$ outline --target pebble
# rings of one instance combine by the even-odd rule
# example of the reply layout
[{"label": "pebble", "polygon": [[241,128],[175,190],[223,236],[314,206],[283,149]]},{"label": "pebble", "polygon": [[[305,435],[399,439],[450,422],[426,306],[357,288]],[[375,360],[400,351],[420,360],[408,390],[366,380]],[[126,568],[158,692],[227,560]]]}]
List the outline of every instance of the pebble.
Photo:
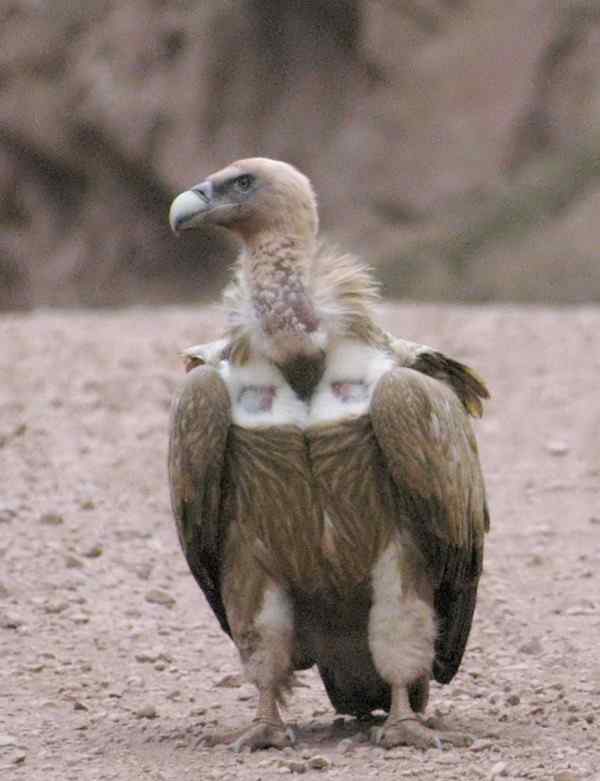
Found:
[{"label": "pebble", "polygon": [[155,706],[150,704],[146,704],[135,711],[135,717],[142,719],[153,719],[157,718],[158,714],[157,710]]},{"label": "pebble", "polygon": [[11,747],[17,745],[17,738],[6,734],[0,734],[0,748]]},{"label": "pebble", "polygon": [[578,777],[572,772],[568,771],[560,771],[562,772],[555,773],[553,777],[554,781],[578,781]]},{"label": "pebble", "polygon": [[342,754],[346,754],[350,752],[354,745],[352,738],[345,738],[339,742],[337,746],[338,752]]},{"label": "pebble", "polygon": [[494,743],[489,740],[481,739],[473,742],[470,747],[470,751],[477,753],[485,751],[493,747]]},{"label": "pebble", "polygon": [[135,654],[135,660],[141,663],[153,663],[157,661],[160,657],[160,652],[147,651],[143,651]]},{"label": "pebble", "polygon": [[88,614],[82,613],[74,613],[68,617],[72,622],[78,625],[84,625],[89,623],[90,618]]},{"label": "pebble", "polygon": [[519,651],[526,654],[534,655],[538,655],[543,652],[543,647],[541,642],[538,637],[534,637],[520,646]]},{"label": "pebble", "polygon": [[58,513],[52,512],[42,514],[39,518],[39,521],[41,524],[53,526],[60,525],[64,523],[64,517]]},{"label": "pebble", "polygon": [[239,688],[245,683],[244,679],[242,675],[238,673],[231,673],[226,675],[216,682],[215,686],[222,688]]},{"label": "pebble", "polygon": [[489,776],[490,779],[496,779],[494,778],[504,777],[508,775],[508,766],[506,762],[500,761],[493,765],[490,771]]},{"label": "pebble", "polygon": [[68,606],[67,602],[61,601],[48,601],[44,606],[44,611],[48,614],[57,614],[63,612]]},{"label": "pebble", "polygon": [[569,453],[570,448],[565,442],[561,441],[551,441],[546,443],[546,449],[549,454],[553,456],[563,456]]},{"label": "pebble", "polygon": [[310,769],[314,769],[321,770],[329,768],[331,766],[331,762],[325,757],[321,755],[316,755],[308,759],[307,765]]},{"label": "pebble", "polygon": [[84,551],[82,555],[87,558],[91,559],[100,557],[103,553],[103,546],[97,543],[95,543]]},{"label": "pebble", "polygon": [[10,523],[17,516],[17,512],[13,508],[4,506],[0,508],[0,523]]},{"label": "pebble", "polygon": [[279,768],[284,767],[289,768],[290,772],[295,773],[302,774],[306,772],[307,766],[305,762],[298,760],[281,760],[279,763]]},{"label": "pebble", "polygon": [[84,568],[84,563],[81,559],[76,556],[72,554],[66,554],[64,559],[66,567],[70,569],[80,568]]},{"label": "pebble", "polygon": [[157,589],[152,589],[145,594],[145,600],[150,603],[159,605],[171,608],[175,605],[176,601],[168,592]]},{"label": "pebble", "polygon": [[515,694],[511,694],[506,700],[506,704],[510,706],[514,706],[519,705],[521,701],[519,696]]},{"label": "pebble", "polygon": [[0,614],[0,628],[7,629],[16,629],[23,625],[23,621],[19,615],[13,612],[8,611]]}]

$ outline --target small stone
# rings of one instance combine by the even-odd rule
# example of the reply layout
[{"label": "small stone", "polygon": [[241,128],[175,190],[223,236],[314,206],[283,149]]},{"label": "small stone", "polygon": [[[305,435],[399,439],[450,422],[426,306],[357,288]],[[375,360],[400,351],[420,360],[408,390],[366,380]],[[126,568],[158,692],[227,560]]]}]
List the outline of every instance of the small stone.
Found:
[{"label": "small stone", "polygon": [[81,509],[86,510],[92,510],[96,508],[96,506],[95,502],[91,499],[85,499],[80,502],[80,505]]},{"label": "small stone", "polygon": [[0,509],[0,523],[10,523],[13,519],[17,517],[17,511],[11,507],[3,506]]},{"label": "small stone", "polygon": [[352,751],[354,744],[351,738],[345,738],[338,743],[337,747],[339,754],[346,754]]},{"label": "small stone", "polygon": [[504,777],[508,775],[508,766],[506,762],[500,761],[493,765],[490,771],[489,778],[493,779],[501,777]]},{"label": "small stone", "polygon": [[506,700],[506,704],[510,706],[514,706],[519,705],[521,701],[519,696],[515,694],[511,694]]},{"label": "small stone", "polygon": [[544,557],[536,553],[531,556],[527,563],[527,565],[531,567],[536,567],[541,566],[545,563]]},{"label": "small stone", "polygon": [[89,709],[83,703],[79,701],[75,701],[73,704],[74,708],[74,710],[79,711],[86,711]]},{"label": "small stone", "polygon": [[534,655],[538,655],[543,652],[543,647],[541,642],[538,637],[534,637],[520,646],[519,651],[526,654]]},{"label": "small stone", "polygon": [[26,757],[26,753],[23,751],[17,751],[13,756],[13,763],[16,764],[21,764],[25,761]]},{"label": "small stone", "polygon": [[57,614],[63,612],[68,606],[67,602],[61,601],[48,601],[44,606],[44,611],[48,614]]},{"label": "small stone", "polygon": [[17,745],[17,738],[6,734],[0,734],[0,748],[11,747]]},{"label": "small stone", "polygon": [[175,605],[176,601],[168,592],[158,589],[154,589],[147,592],[145,596],[145,600],[150,603],[159,605],[171,608]]},{"label": "small stone", "polygon": [[135,654],[135,660],[141,663],[153,663],[157,661],[160,654],[157,652],[143,651]]},{"label": "small stone", "polygon": [[41,524],[53,526],[60,525],[64,523],[64,517],[57,513],[53,512],[49,512],[41,515],[39,521]]},{"label": "small stone", "polygon": [[570,771],[560,771],[562,772],[555,773],[553,777],[554,781],[578,781],[578,777],[574,773]]},{"label": "small stone", "polygon": [[143,563],[138,565],[135,569],[136,575],[142,580],[148,580],[152,574],[153,566],[151,563]]},{"label": "small stone", "polygon": [[216,687],[225,688],[239,688],[245,683],[244,679],[242,675],[237,673],[231,673],[233,674],[228,674],[221,678],[215,685]]},{"label": "small stone", "polygon": [[281,760],[279,764],[280,767],[286,767],[293,773],[302,774],[306,772],[307,768],[306,763],[299,760]]},{"label": "small stone", "polygon": [[157,710],[155,706],[150,704],[148,704],[141,707],[135,711],[135,717],[142,719],[153,719],[157,718],[158,714]]},{"label": "small stone", "polygon": [[563,441],[557,441],[546,442],[546,449],[549,454],[556,457],[563,456],[569,453],[570,447]]},{"label": "small stone", "polygon": [[473,742],[469,748],[473,752],[477,753],[485,751],[493,747],[494,743],[489,740],[481,739]]},{"label": "small stone", "polygon": [[84,562],[73,554],[65,554],[65,566],[68,568],[84,568]]},{"label": "small stone", "polygon": [[15,613],[8,611],[5,613],[0,613],[0,628],[7,629],[16,629],[23,625],[23,620]]},{"label": "small stone", "polygon": [[83,552],[83,556],[91,559],[100,557],[103,553],[103,548],[100,544],[96,543],[88,548]]},{"label": "small stone", "polygon": [[314,769],[321,770],[329,768],[331,766],[331,762],[325,757],[321,755],[316,755],[308,759],[308,765],[309,769]]}]

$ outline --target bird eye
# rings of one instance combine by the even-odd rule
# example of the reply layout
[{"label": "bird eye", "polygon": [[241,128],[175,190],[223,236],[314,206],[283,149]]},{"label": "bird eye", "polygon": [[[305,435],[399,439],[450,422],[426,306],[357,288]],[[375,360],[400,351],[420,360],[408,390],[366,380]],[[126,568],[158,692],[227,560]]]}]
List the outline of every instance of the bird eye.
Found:
[{"label": "bird eye", "polygon": [[253,177],[247,174],[244,174],[236,178],[235,183],[235,188],[242,192],[247,192],[251,187],[253,183]]}]

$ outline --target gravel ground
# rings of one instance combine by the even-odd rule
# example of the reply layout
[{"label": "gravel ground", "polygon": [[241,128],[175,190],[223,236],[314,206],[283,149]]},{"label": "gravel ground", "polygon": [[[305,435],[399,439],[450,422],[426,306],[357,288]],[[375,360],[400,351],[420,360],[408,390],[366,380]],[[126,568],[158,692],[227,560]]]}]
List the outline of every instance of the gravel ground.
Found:
[{"label": "gravel ground", "polygon": [[168,504],[165,465],[168,408],[181,371],[177,349],[215,336],[216,318],[205,309],[141,309],[97,313],[52,311],[2,317],[0,326],[0,776],[29,781],[239,779],[266,781],[294,773],[307,778],[528,779],[600,779],[600,408],[596,391],[600,362],[600,309],[474,308],[402,305],[382,309],[384,324],[399,335],[432,344],[475,366],[488,380],[494,397],[477,428],[490,498],[493,525],[474,630],[461,672],[450,687],[435,687],[430,707],[476,738],[470,749],[421,752],[411,749],[384,750],[366,743],[366,726],[335,716],[313,671],[300,674],[286,718],[298,728],[297,748],[237,755],[223,745],[208,746],[210,736],[245,724],[252,718],[256,695],[240,676],[234,647],[218,628],[179,551]]}]

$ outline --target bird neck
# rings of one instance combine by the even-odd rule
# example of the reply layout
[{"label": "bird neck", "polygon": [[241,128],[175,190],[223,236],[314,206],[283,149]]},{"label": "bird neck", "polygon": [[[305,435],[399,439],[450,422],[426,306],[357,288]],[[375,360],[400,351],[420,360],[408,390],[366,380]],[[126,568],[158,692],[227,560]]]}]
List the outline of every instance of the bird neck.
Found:
[{"label": "bird neck", "polygon": [[300,234],[263,233],[246,243],[246,249],[242,259],[242,268],[250,295],[253,314],[266,340],[267,351],[276,362],[285,361],[293,355],[313,354],[320,349],[318,335],[320,323],[309,287],[315,253],[315,240],[311,237],[304,237]]}]

